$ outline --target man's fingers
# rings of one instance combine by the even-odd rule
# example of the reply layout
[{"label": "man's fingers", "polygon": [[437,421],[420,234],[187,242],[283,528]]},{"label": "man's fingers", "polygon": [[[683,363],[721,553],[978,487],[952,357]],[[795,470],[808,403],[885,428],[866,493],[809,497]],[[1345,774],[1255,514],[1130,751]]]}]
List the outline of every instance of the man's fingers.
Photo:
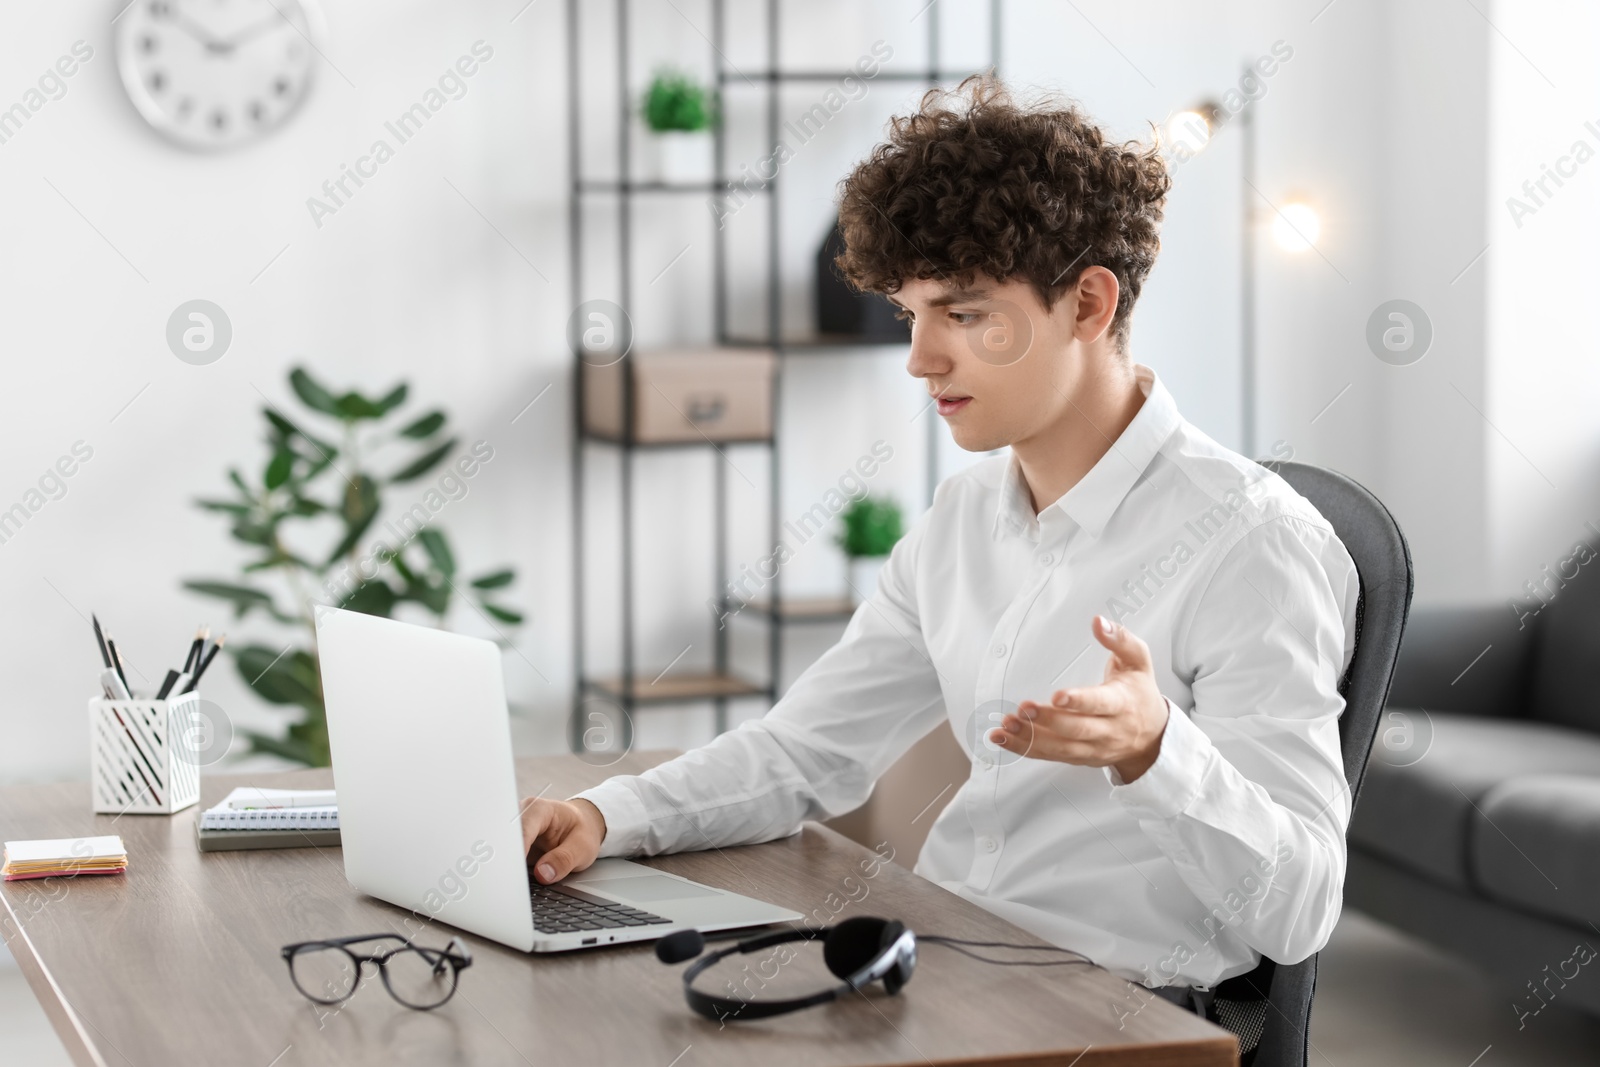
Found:
[{"label": "man's fingers", "polygon": [[1077,714],[1057,708],[1043,707],[1035,718],[1029,719],[1016,716],[1007,716],[1002,725],[1008,740],[1025,742],[1032,737],[1052,737],[1058,739],[1077,741],[1093,741],[1107,735],[1111,729],[1103,717]]},{"label": "man's fingers", "polygon": [[522,803],[521,824],[524,843],[525,855],[529,855],[539,837],[545,830],[551,817],[552,807],[549,802],[538,798],[526,798]]},{"label": "man's fingers", "polygon": [[1151,657],[1147,644],[1125,627],[1102,616],[1096,615],[1092,629],[1097,640],[1106,648],[1113,653],[1125,668],[1132,670],[1147,670],[1151,668]]},{"label": "man's fingers", "polygon": [[1128,693],[1120,686],[1114,683],[1057,691],[1052,697],[1052,703],[1048,705],[1025,701],[1020,710],[1025,714],[1032,708],[1037,716],[1052,711],[1066,711],[1089,715],[1110,715],[1121,711],[1129,702]]},{"label": "man's fingers", "polygon": [[571,872],[576,864],[576,858],[572,849],[568,845],[564,844],[546,852],[538,858],[535,868],[535,875],[540,884],[550,884],[559,880]]}]

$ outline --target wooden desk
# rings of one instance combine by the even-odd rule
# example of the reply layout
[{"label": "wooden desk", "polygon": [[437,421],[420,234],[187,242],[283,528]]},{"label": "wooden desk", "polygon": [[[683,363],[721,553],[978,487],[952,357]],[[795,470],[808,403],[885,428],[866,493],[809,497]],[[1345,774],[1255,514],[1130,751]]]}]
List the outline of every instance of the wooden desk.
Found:
[{"label": "wooden desk", "polygon": [[[92,816],[86,784],[0,788],[0,837],[16,840],[121,833],[131,858],[124,876],[3,883],[4,937],[76,1063],[89,1067],[380,1065],[628,1065],[678,1067],[952,1063],[1026,1065],[1234,1065],[1237,1045],[1231,1035],[1094,967],[995,968],[931,944],[922,946],[914,980],[895,998],[880,990],[776,1019],[720,1026],[687,1010],[678,969],[658,963],[649,944],[533,957],[467,934],[474,958],[453,1000],[436,1012],[407,1011],[371,979],[338,1011],[312,1005],[293,988],[279,950],[283,944],[319,937],[402,930],[409,913],[359,894],[346,884],[336,848],[198,853],[192,832],[197,807],[174,816]],[[825,828],[812,826],[780,843],[652,859],[650,865],[815,914],[898,916],[915,930],[976,939],[1034,941],[1028,934],[910,873],[898,864],[872,865],[872,852]],[[612,768],[596,769],[573,757],[523,758],[516,769],[523,794],[569,795],[614,773],[635,773],[670,754],[632,753]],[[804,946],[767,989],[784,993],[821,980],[820,946]],[[328,787],[330,771],[249,776],[256,785]],[[214,775],[204,780],[202,806],[210,806],[246,779]],[[442,946],[454,931],[442,926],[421,933],[420,942]],[[706,978],[740,978],[737,966]]]}]

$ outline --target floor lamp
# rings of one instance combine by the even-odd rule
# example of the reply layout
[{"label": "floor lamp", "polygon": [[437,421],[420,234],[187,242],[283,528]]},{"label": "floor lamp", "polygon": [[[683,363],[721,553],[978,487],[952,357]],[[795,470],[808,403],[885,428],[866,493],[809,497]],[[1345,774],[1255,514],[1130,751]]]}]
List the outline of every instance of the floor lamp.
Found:
[{"label": "floor lamp", "polygon": [[[1320,233],[1320,219],[1314,208],[1298,198],[1275,204],[1260,191],[1257,172],[1257,139],[1251,99],[1242,98],[1241,106],[1234,112],[1209,99],[1175,115],[1167,122],[1167,136],[1181,160],[1189,158],[1203,150],[1224,126],[1237,125],[1241,141],[1240,284],[1240,452],[1249,458],[1256,454],[1257,390],[1256,283],[1256,232],[1258,224],[1270,218],[1274,242],[1287,253],[1312,249]],[[1246,77],[1254,76],[1254,67],[1246,65]]]}]

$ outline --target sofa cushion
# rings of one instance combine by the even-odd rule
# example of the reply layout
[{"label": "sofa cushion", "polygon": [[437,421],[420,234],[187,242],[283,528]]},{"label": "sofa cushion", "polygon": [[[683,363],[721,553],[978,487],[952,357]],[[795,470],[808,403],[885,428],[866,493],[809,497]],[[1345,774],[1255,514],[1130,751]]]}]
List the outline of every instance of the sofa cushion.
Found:
[{"label": "sofa cushion", "polygon": [[[1363,788],[1348,831],[1352,844],[1384,857],[1401,866],[1460,889],[1476,891],[1467,860],[1469,830],[1476,816],[1474,808],[1491,789],[1512,779],[1537,774],[1600,775],[1600,736],[1542,723],[1389,708],[1379,726]],[[1397,731],[1408,721],[1398,716],[1408,716],[1411,730],[1407,745],[1396,747]]]},{"label": "sofa cushion", "polygon": [[1600,776],[1537,774],[1509,779],[1487,791],[1471,821],[1468,850],[1474,879],[1486,896],[1589,929],[1589,923],[1600,917]]},{"label": "sofa cushion", "polygon": [[1547,567],[1534,582],[1550,600],[1546,607],[1537,596],[1524,597],[1519,610],[1539,609],[1537,615],[1527,616],[1537,628],[1526,713],[1530,718],[1600,733],[1600,557],[1593,546],[1579,542],[1552,567]]}]

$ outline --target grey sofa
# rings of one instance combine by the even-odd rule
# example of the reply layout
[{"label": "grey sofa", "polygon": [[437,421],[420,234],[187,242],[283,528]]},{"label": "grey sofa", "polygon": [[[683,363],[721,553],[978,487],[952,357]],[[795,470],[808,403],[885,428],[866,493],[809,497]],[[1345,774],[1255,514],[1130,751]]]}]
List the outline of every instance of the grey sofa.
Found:
[{"label": "grey sofa", "polygon": [[1350,829],[1346,903],[1476,962],[1507,987],[1517,1014],[1533,1014],[1553,1000],[1600,1015],[1600,976],[1574,982],[1579,971],[1600,970],[1600,864],[1600,557],[1586,545],[1543,577],[1540,596],[1487,607],[1413,610],[1401,647],[1397,670]]}]

